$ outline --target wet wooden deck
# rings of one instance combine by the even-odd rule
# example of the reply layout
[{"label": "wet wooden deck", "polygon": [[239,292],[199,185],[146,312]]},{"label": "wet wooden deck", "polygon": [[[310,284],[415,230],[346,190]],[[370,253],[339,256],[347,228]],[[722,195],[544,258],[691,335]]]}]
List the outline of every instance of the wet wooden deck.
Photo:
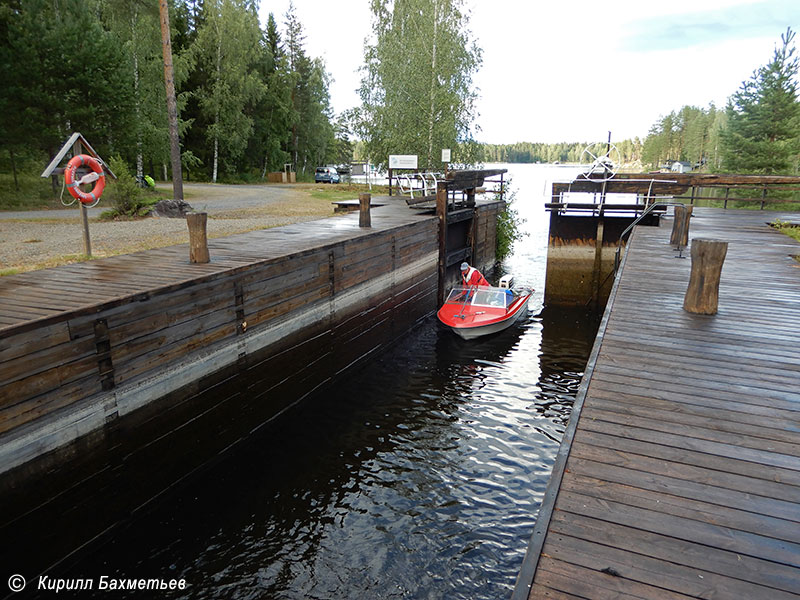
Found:
[{"label": "wet wooden deck", "polygon": [[681,309],[690,271],[690,259],[681,260],[669,245],[670,218],[659,228],[637,228],[601,326],[514,593],[513,599],[683,598],[778,599],[800,598],[800,264],[789,257],[800,252],[800,244],[764,225],[771,218],[798,221],[800,215],[696,208],[689,236],[729,240],[729,248],[722,274],[719,314],[712,316],[691,315]]},{"label": "wet wooden deck", "polygon": [[65,313],[89,311],[98,306],[116,302],[127,303],[157,291],[162,292],[193,283],[200,278],[212,278],[254,264],[308,251],[327,244],[336,244],[371,234],[412,224],[429,216],[421,216],[408,209],[402,199],[382,203],[380,210],[373,212],[372,228],[359,228],[357,214],[262,230],[209,240],[211,262],[207,264],[189,264],[188,244],[183,244],[0,278],[0,337],[4,329],[39,328],[50,318],[60,318]]}]

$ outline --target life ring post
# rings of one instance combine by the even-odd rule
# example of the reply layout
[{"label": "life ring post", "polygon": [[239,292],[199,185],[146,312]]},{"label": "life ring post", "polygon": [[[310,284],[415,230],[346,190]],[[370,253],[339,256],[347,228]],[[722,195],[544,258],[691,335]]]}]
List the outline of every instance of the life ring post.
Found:
[{"label": "life ring post", "polygon": [[207,213],[203,212],[186,214],[187,223],[189,231],[189,244],[190,262],[194,264],[210,263],[210,257],[207,242]]}]

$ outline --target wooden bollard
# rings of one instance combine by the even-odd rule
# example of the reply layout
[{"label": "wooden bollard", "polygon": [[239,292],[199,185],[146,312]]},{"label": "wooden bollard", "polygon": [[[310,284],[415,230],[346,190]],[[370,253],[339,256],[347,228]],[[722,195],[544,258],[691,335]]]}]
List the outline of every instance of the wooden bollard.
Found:
[{"label": "wooden bollard", "polygon": [[703,239],[693,239],[691,245],[691,271],[689,284],[684,298],[684,309],[690,313],[712,315],[717,313],[718,305],[719,288],[721,272],[727,251],[728,242],[719,240]]},{"label": "wooden bollard", "polygon": [[693,206],[679,205],[681,206],[675,206],[673,226],[670,239],[670,245],[677,246],[684,248],[688,245],[688,240],[690,220],[693,210]]},{"label": "wooden bollard", "polygon": [[359,196],[359,204],[360,208],[359,217],[359,227],[371,227],[371,217],[370,213],[371,193],[361,193]]},{"label": "wooden bollard", "polygon": [[186,216],[187,224],[189,229],[190,247],[190,263],[208,263],[210,259],[207,242],[207,234],[206,230],[207,222],[207,213],[201,212],[199,213],[188,213]]}]

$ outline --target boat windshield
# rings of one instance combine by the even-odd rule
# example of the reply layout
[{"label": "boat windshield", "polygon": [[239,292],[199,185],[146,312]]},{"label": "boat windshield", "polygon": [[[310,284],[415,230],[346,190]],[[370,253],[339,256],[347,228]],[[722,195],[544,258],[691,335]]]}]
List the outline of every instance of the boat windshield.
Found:
[{"label": "boat windshield", "polygon": [[451,290],[447,300],[448,303],[464,304],[474,306],[506,308],[512,302],[513,297],[509,290],[498,288],[478,288],[456,287]]}]

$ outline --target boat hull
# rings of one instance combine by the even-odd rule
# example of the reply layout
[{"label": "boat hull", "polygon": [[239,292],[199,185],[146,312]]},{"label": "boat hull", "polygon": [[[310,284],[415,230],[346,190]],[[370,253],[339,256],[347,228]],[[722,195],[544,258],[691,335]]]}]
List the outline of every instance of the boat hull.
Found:
[{"label": "boat hull", "polygon": [[489,306],[482,306],[476,307],[461,305],[457,303],[446,303],[437,314],[440,321],[463,339],[469,340],[503,331],[519,320],[523,315],[527,315],[530,293],[519,297],[506,309]]}]

